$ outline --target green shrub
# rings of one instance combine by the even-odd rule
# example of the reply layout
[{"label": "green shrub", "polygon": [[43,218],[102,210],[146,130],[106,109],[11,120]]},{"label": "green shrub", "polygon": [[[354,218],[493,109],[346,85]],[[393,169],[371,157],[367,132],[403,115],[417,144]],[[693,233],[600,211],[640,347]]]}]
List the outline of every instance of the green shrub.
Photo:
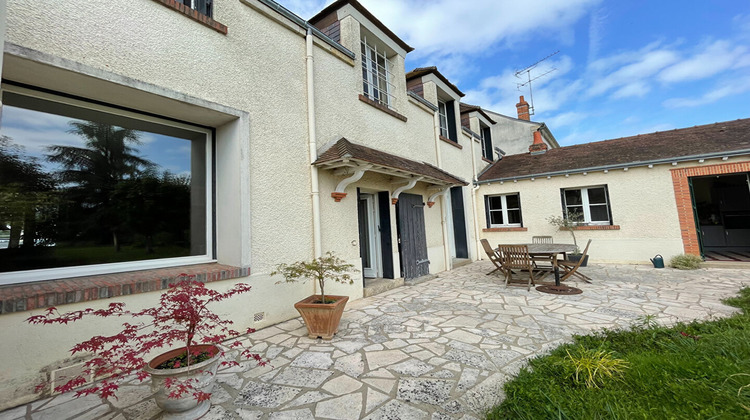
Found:
[{"label": "green shrub", "polygon": [[627,361],[613,357],[613,352],[602,349],[590,349],[580,345],[571,351],[566,349],[566,355],[563,360],[564,366],[569,373],[568,378],[573,380],[576,385],[584,385],[588,388],[598,388],[604,385],[607,380],[620,376],[628,366]]},{"label": "green shrub", "polygon": [[700,268],[703,261],[701,257],[696,255],[688,254],[681,254],[673,257],[670,261],[670,267],[683,270],[692,270]]}]

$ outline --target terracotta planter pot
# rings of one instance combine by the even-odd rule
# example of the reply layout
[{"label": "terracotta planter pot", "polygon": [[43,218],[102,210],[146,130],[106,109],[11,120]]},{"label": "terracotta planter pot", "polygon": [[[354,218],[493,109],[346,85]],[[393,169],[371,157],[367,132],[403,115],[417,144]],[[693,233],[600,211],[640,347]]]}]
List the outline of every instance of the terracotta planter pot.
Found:
[{"label": "terracotta planter pot", "polygon": [[302,317],[308,330],[308,337],[313,338],[321,337],[326,340],[331,340],[338,329],[339,323],[349,297],[347,296],[340,296],[326,295],[326,299],[334,299],[337,301],[329,304],[317,303],[312,302],[321,300],[321,295],[314,295],[295,303],[295,307]]},{"label": "terracotta planter pot", "polygon": [[[165,413],[162,419],[177,420],[187,420],[198,419],[208,412],[211,405],[210,400],[199,402],[195,399],[191,392],[184,394],[180,399],[168,398],[170,391],[164,384],[167,378],[173,378],[181,380],[192,379],[198,380],[192,383],[194,390],[210,393],[215,381],[216,373],[219,363],[218,355],[202,362],[178,369],[155,369],[158,365],[185,352],[185,346],[162,354],[153,359],[144,369],[151,377],[151,385],[156,403]],[[217,354],[221,351],[216,345],[195,345],[191,347],[202,352],[207,351]]]}]

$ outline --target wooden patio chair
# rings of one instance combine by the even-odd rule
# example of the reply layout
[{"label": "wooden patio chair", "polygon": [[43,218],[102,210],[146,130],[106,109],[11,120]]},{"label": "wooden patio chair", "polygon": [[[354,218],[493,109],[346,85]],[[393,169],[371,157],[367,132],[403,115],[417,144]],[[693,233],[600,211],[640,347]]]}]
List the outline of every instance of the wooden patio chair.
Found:
[{"label": "wooden patio chair", "polygon": [[[538,268],[548,270],[552,270],[553,268],[552,262],[549,257],[545,256],[540,256],[532,255],[532,260],[537,267]],[[532,244],[553,244],[553,236],[532,236]],[[542,265],[538,264],[542,262]]]},{"label": "wooden patio chair", "polygon": [[567,260],[559,260],[557,263],[560,268],[564,273],[560,280],[564,281],[574,275],[580,278],[587,283],[591,283],[591,279],[587,276],[577,271],[587,256],[588,250],[592,240],[588,240],[587,244],[582,254],[580,259],[576,262],[571,261]]},{"label": "wooden patio chair", "polygon": [[502,259],[502,265],[504,268],[506,289],[510,281],[514,270],[521,272],[528,272],[529,276],[527,286],[527,290],[530,290],[531,285],[535,283],[534,272],[536,268],[528,252],[528,245],[499,245],[498,250]]},{"label": "wooden patio chair", "polygon": [[501,256],[494,250],[492,248],[487,239],[481,239],[481,243],[490,261],[492,261],[496,268],[485,274],[490,275],[498,271],[502,272],[504,275],[504,270],[502,264]]},{"label": "wooden patio chair", "polygon": [[550,244],[554,243],[553,241],[553,237],[551,236],[532,236],[532,243],[537,244]]}]

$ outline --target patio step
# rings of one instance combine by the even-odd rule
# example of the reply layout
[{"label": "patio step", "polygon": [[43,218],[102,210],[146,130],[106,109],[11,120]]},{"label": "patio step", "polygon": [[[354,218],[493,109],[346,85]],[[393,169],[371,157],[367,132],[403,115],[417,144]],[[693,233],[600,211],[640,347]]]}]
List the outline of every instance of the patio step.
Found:
[{"label": "patio step", "polygon": [[366,284],[363,290],[363,297],[367,297],[379,294],[400,287],[404,285],[404,278],[394,279],[376,278],[378,279],[367,279]]},{"label": "patio step", "polygon": [[472,263],[472,260],[467,258],[453,258],[452,261],[452,267],[453,269],[461,267]]}]

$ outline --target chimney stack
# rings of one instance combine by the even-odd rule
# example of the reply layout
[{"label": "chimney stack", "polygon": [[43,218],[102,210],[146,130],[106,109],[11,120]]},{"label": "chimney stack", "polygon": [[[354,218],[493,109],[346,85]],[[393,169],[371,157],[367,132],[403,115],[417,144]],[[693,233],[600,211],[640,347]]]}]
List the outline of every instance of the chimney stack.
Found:
[{"label": "chimney stack", "polygon": [[539,154],[543,154],[547,151],[548,147],[543,141],[540,131],[533,131],[533,142],[529,149],[530,154],[535,155]]},{"label": "chimney stack", "polygon": [[518,104],[516,105],[518,114],[518,119],[530,121],[529,104],[524,100],[524,96],[520,96],[520,99]]}]

